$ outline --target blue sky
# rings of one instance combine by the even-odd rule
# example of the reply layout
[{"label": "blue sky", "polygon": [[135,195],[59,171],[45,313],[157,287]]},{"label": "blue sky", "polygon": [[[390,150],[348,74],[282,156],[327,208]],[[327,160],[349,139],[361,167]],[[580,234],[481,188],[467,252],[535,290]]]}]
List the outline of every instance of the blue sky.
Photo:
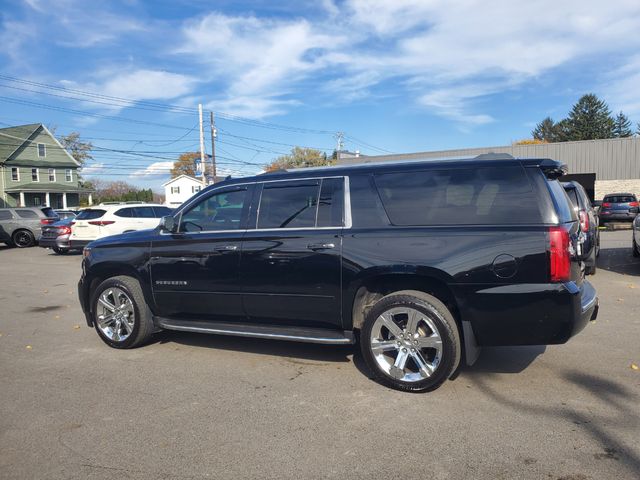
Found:
[{"label": "blue sky", "polygon": [[[294,145],[320,147],[330,153],[336,143],[332,132],[345,131],[346,148],[364,153],[405,152],[505,144],[528,137],[533,126],[544,117],[562,118],[583,93],[594,92],[606,100],[613,111],[623,110],[636,124],[640,119],[640,1],[532,1],[326,0],[287,2],[257,1],[141,1],[85,2],[77,0],[0,0],[0,126],[39,122],[57,126],[60,133],[77,131],[101,148],[84,174],[98,178],[123,180],[159,190],[171,161],[182,151],[198,150],[197,103],[217,113],[217,153],[222,172],[237,175],[256,173],[265,164]],[[5,77],[103,95],[89,97]],[[141,102],[179,105],[181,109],[147,108]],[[127,102],[110,100],[103,96],[131,99]]]}]

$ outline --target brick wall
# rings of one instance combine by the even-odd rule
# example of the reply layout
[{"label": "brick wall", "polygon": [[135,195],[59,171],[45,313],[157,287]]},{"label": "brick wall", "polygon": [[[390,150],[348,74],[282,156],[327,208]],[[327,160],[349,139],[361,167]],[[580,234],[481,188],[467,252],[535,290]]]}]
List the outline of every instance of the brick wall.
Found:
[{"label": "brick wall", "polygon": [[596,180],[595,185],[595,199],[601,201],[604,195],[615,193],[633,193],[640,199],[640,179],[631,179],[627,180]]}]

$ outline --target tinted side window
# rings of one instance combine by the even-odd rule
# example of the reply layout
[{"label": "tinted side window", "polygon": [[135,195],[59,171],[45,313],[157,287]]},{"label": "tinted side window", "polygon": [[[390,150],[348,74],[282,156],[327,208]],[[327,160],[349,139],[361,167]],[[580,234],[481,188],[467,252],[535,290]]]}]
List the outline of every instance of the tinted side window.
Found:
[{"label": "tinted side window", "polygon": [[577,192],[578,191],[574,188],[565,189],[565,190],[574,208],[579,209],[579,202]]},{"label": "tinted side window", "polygon": [[113,214],[119,217],[128,218],[132,217],[133,215],[133,208],[123,208],[118,210]]},{"label": "tinted side window", "polygon": [[276,182],[264,184],[260,202],[257,228],[311,228],[315,227],[319,186],[317,181],[312,182],[289,184],[282,182]]},{"label": "tinted side window", "polygon": [[134,207],[132,216],[134,217],[141,218],[155,218],[155,214],[152,207]]},{"label": "tinted side window", "polygon": [[316,227],[343,226],[344,196],[344,180],[341,178],[328,178],[322,180],[321,188],[318,207],[317,220]]},{"label": "tinted side window", "polygon": [[11,219],[13,218],[11,212],[6,210],[2,211],[0,211],[0,220],[6,220]]},{"label": "tinted side window", "polygon": [[556,207],[556,212],[560,223],[564,223],[577,220],[577,215],[568,196],[558,180],[552,180],[546,179],[547,183]]},{"label": "tinted side window", "polygon": [[617,196],[613,195],[615,196],[606,196],[603,201],[613,203],[627,203],[637,201],[634,196],[627,196],[619,195]]},{"label": "tinted side window", "polygon": [[245,205],[247,191],[245,187],[241,189],[217,193],[203,199],[192,208],[181,216],[180,231],[185,232],[191,232],[240,229],[243,209]]},{"label": "tinted side window", "polygon": [[91,220],[100,218],[104,215],[106,211],[101,209],[88,209],[81,211],[77,217],[76,216],[76,220]]},{"label": "tinted side window", "polygon": [[154,213],[155,218],[160,218],[166,216],[171,215],[172,211],[170,208],[166,207],[153,207]]},{"label": "tinted side window", "polygon": [[19,217],[27,219],[36,219],[41,218],[34,211],[28,210],[15,210]]},{"label": "tinted side window", "polygon": [[392,223],[396,225],[444,225],[523,224],[540,222],[541,220],[535,196],[523,168],[518,166],[502,167],[456,168],[445,170],[413,171],[375,175],[375,181],[385,209]]}]

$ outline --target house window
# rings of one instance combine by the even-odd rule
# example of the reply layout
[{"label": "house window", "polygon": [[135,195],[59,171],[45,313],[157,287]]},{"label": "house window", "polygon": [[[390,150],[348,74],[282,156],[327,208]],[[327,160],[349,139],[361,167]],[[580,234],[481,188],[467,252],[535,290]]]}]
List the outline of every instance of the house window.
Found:
[{"label": "house window", "polygon": [[56,176],[55,169],[53,168],[49,168],[48,171],[48,178],[50,182],[55,182],[56,180]]},{"label": "house window", "polygon": [[39,172],[38,168],[32,168],[31,171],[32,181],[35,182],[39,182]]},{"label": "house window", "polygon": [[196,193],[200,191],[201,189],[201,187],[199,186],[192,186],[192,193]]},{"label": "house window", "polygon": [[66,169],[65,172],[65,181],[67,182],[71,182],[72,180],[72,170],[70,169]]},{"label": "house window", "polygon": [[178,186],[174,187],[171,187],[171,194],[179,194],[180,192],[180,187]]},{"label": "house window", "polygon": [[38,156],[41,157],[46,157],[46,148],[45,144],[39,143],[37,144],[38,152]]},{"label": "house window", "polygon": [[37,196],[33,198],[33,205],[36,206],[36,207],[41,205],[41,198]]},{"label": "house window", "polygon": [[12,181],[19,181],[20,177],[19,176],[19,171],[18,167],[12,167],[11,170]]}]

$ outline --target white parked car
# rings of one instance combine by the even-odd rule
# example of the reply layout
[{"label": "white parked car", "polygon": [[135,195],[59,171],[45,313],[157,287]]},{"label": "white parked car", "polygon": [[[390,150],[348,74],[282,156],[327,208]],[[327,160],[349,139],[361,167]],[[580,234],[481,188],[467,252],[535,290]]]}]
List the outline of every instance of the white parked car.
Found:
[{"label": "white parked car", "polygon": [[95,207],[85,209],[76,217],[71,225],[70,245],[72,249],[82,248],[92,241],[107,236],[154,228],[158,225],[162,217],[171,214],[172,210],[164,205],[137,203],[122,203],[118,204],[101,204]]}]

